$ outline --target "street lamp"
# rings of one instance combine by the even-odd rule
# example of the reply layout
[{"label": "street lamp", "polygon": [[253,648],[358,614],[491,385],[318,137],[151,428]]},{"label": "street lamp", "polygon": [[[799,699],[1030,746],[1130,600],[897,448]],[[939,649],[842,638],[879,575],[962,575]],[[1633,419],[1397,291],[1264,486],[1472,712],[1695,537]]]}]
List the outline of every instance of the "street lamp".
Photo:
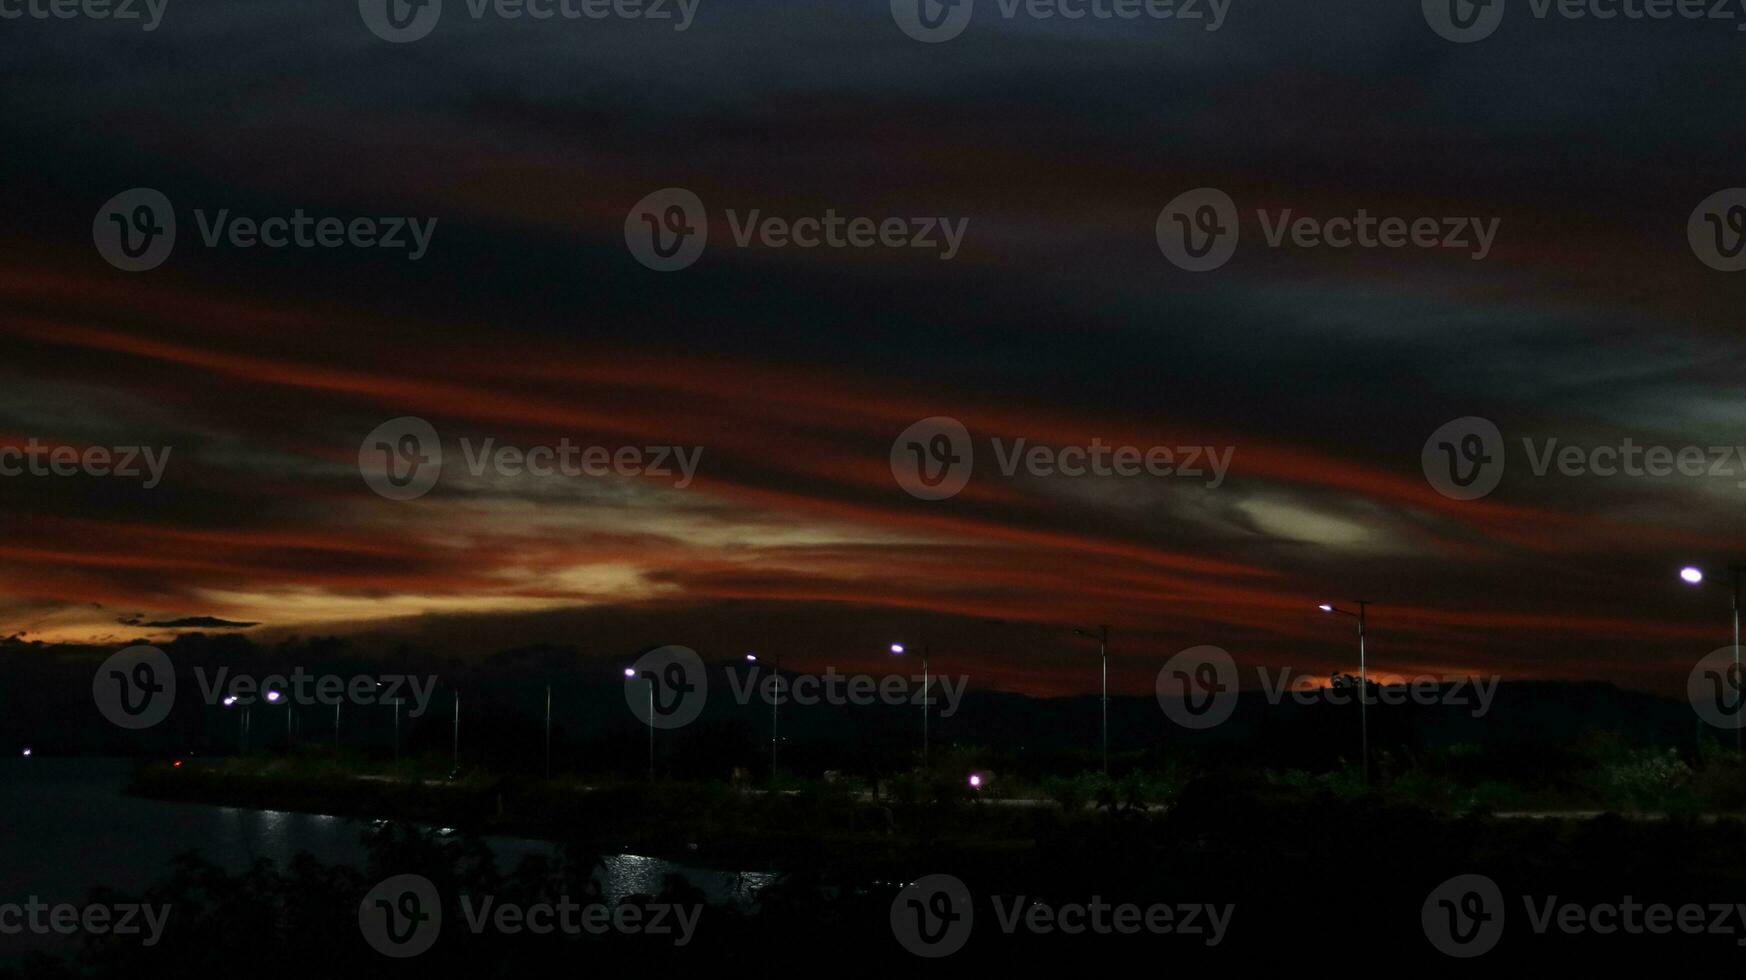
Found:
[{"label": "street lamp", "polygon": [[1075,635],[1090,637],[1094,635],[1099,639],[1102,668],[1101,709],[1102,715],[1102,764],[1104,775],[1107,779],[1109,772],[1108,747],[1108,707],[1109,703],[1107,645],[1109,630],[1108,625],[1096,626],[1095,634],[1091,628],[1072,628]]},{"label": "street lamp", "polygon": [[[922,769],[927,769],[929,739],[928,734],[930,697],[929,660],[929,646],[924,644],[921,655],[924,672],[924,679],[922,697]],[[905,655],[906,649],[902,643],[892,643],[889,651],[894,655]]]},{"label": "street lamp", "polygon": [[[775,782],[777,770],[778,725],[779,721],[778,712],[781,695],[780,686],[780,653],[776,657],[772,679],[773,686],[771,699],[771,782]],[[755,653],[747,653],[744,658],[749,662],[757,662],[759,658]]]},{"label": "street lamp", "polygon": [[[1737,684],[1741,674],[1741,636],[1740,621],[1741,617],[1740,598],[1742,573],[1746,571],[1746,565],[1735,564],[1728,567],[1731,577],[1733,627],[1734,675]],[[1696,566],[1687,566],[1681,569],[1679,575],[1682,581],[1691,586],[1701,585],[1706,579],[1704,571]],[[1742,729],[1736,726],[1736,752],[1742,752]],[[1737,697],[1746,697],[1746,692],[1737,691]]]},{"label": "street lamp", "polygon": [[1356,619],[1358,624],[1360,663],[1360,687],[1359,694],[1361,725],[1361,741],[1362,761],[1365,785],[1369,785],[1369,771],[1370,759],[1368,750],[1367,713],[1368,690],[1365,646],[1367,606],[1373,603],[1368,600],[1353,600],[1353,604],[1357,606],[1357,612],[1352,612],[1329,603],[1322,603],[1318,608],[1325,613],[1331,613],[1350,616]]},{"label": "street lamp", "polygon": [[[645,678],[649,691],[649,705],[648,722],[649,734],[648,765],[649,779],[652,783],[655,778],[655,679],[652,670]],[[635,679],[638,675],[634,667],[626,667],[623,672],[626,679]]]},{"label": "street lamp", "polygon": [[[249,706],[243,705],[242,710],[239,714],[239,753],[246,755],[249,715]],[[236,707],[240,702],[239,696],[231,695],[223,698],[221,703],[224,708]]]},{"label": "street lamp", "polygon": [[290,703],[279,690],[268,690],[265,695],[265,699],[273,705],[285,700],[287,715],[287,749],[291,749],[293,738],[293,717]]}]

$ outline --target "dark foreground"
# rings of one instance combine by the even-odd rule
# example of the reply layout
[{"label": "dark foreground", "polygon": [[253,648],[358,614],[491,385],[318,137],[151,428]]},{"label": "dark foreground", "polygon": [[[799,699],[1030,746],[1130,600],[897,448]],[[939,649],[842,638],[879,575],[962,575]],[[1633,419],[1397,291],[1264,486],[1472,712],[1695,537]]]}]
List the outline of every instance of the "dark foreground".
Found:
[{"label": "dark foreground", "polygon": [[[548,972],[585,976],[618,969],[656,976],[685,969],[788,976],[805,972],[866,977],[916,969],[1114,969],[1170,972],[1252,966],[1347,969],[1366,974],[1462,966],[1437,945],[1455,939],[1489,947],[1480,964],[1556,958],[1566,965],[1677,962],[1690,969],[1739,962],[1746,922],[1746,823],[1677,813],[1650,822],[1609,815],[1580,820],[1512,820],[1448,814],[1374,795],[1205,776],[1185,785],[1167,808],[1109,797],[1079,807],[1004,805],[945,796],[879,800],[825,788],[773,794],[679,786],[553,797],[549,825],[582,830],[555,861],[536,859],[500,873],[475,841],[434,836],[397,823],[370,829],[367,867],[339,868],[303,861],[230,875],[188,856],[169,879],[134,899],[174,909],[160,943],[90,939],[72,964],[26,963],[15,976],[420,976],[523,977]],[[594,855],[606,852],[611,831],[640,824],[659,827],[633,843],[780,868],[782,876],[747,903],[709,903],[683,880],[587,920]],[[413,817],[417,802],[447,801],[462,832],[489,825],[504,787],[418,786],[368,790]],[[1444,886],[1464,875],[1484,876],[1496,897]],[[526,911],[564,905],[577,910],[567,922]],[[405,875],[429,882],[428,897],[412,897]],[[197,781],[185,781],[184,796],[203,792]],[[526,810],[525,794],[502,803]]]}]

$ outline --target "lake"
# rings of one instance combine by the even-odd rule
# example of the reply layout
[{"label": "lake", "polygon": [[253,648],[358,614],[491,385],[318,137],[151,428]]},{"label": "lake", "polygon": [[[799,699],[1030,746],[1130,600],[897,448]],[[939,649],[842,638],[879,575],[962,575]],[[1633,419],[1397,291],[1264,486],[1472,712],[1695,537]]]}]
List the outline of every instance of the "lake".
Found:
[{"label": "lake", "polygon": [[[302,850],[326,864],[362,865],[366,855],[360,839],[365,824],[339,817],[139,799],[122,795],[132,765],[128,760],[29,758],[0,759],[0,813],[5,814],[5,832],[0,835],[0,903],[22,903],[34,897],[48,903],[83,903],[90,888],[101,885],[135,894],[167,874],[173,854],[191,850],[228,871],[241,871],[263,857],[282,866]],[[598,876],[605,898],[612,903],[632,894],[655,894],[667,873],[681,873],[716,903],[747,903],[776,876],[765,873],[736,873],[692,868],[644,855],[606,855]],[[555,853],[547,842],[512,837],[486,837],[501,867],[512,867],[523,855]],[[43,945],[38,936],[0,936],[0,958]]]}]

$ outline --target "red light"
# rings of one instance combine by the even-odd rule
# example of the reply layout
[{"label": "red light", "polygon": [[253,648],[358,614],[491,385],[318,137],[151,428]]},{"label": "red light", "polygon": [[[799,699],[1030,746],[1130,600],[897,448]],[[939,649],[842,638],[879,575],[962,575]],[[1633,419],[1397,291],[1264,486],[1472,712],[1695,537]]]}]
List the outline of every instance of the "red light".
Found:
[{"label": "red light", "polygon": [[183,761],[179,759],[174,760],[172,764],[173,768],[179,768],[183,765]]}]

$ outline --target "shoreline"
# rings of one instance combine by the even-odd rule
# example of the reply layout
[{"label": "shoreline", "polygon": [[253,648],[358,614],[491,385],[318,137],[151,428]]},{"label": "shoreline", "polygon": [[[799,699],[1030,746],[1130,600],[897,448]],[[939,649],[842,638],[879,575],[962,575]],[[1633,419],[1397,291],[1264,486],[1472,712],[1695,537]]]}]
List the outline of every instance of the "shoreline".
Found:
[{"label": "shoreline", "polygon": [[862,867],[900,866],[937,849],[994,854],[1027,852],[1033,848],[1036,817],[1060,812],[1053,802],[977,800],[946,804],[875,801],[846,790],[815,788],[775,791],[696,783],[591,783],[520,778],[404,779],[389,775],[290,771],[239,771],[229,766],[189,766],[179,769],[137,766],[121,792],[133,798],[319,815],[364,822],[397,821],[484,837],[506,837],[587,848],[601,854],[635,854],[709,871],[777,873],[797,865],[840,864]]}]

